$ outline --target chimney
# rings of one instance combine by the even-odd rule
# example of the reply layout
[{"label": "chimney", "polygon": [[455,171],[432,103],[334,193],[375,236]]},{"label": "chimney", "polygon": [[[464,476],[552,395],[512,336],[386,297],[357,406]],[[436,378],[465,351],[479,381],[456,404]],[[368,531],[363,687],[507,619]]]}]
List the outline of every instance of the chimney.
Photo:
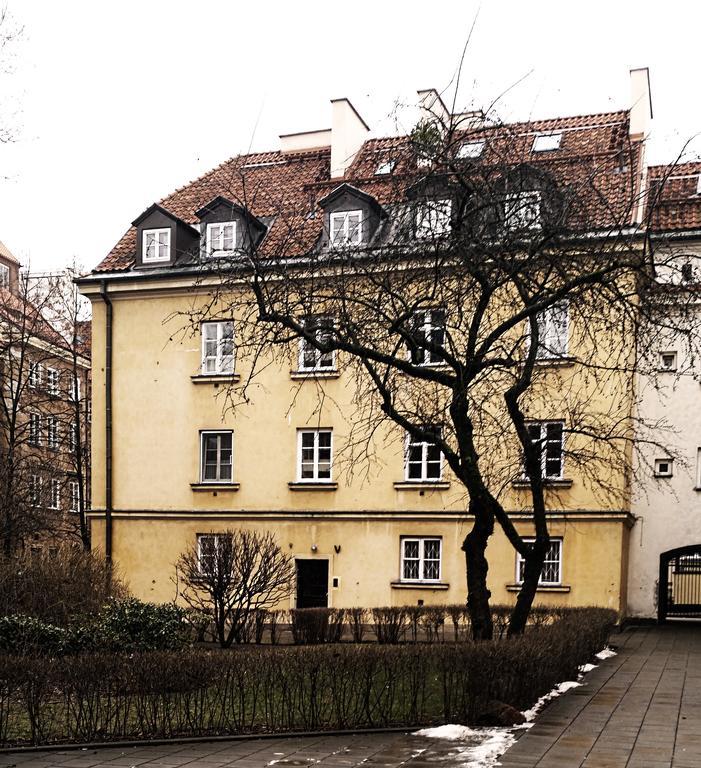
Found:
[{"label": "chimney", "polygon": [[284,134],[279,136],[281,144],[281,153],[290,153],[306,151],[319,148],[327,147],[331,145],[331,129],[323,129],[321,130],[309,131],[290,134]]},{"label": "chimney", "polygon": [[331,157],[331,177],[336,178],[344,176],[366,139],[370,129],[347,98],[332,100]]},{"label": "chimney", "polygon": [[629,132],[632,140],[642,140],[647,137],[653,115],[652,108],[649,74],[648,67],[631,69],[630,72],[631,94],[630,125]]},{"label": "chimney", "polygon": [[450,113],[438,92],[434,89],[417,90],[417,93],[419,98],[420,120],[436,120],[442,125],[447,126],[450,120]]}]

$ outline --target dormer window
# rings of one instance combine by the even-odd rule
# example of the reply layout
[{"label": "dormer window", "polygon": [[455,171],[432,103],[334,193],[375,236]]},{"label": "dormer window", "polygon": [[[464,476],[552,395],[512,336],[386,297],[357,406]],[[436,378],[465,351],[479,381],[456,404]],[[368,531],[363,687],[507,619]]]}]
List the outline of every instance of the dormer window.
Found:
[{"label": "dormer window", "polygon": [[701,195],[701,174],[699,174],[697,181],[697,186],[696,193],[699,195]]},{"label": "dormer window", "polygon": [[532,148],[532,152],[544,152],[558,150],[560,147],[562,137],[562,133],[551,133],[549,134],[540,134],[536,136],[533,141]]},{"label": "dormer window", "polygon": [[459,159],[473,159],[481,156],[484,149],[485,143],[484,139],[479,141],[472,141],[461,144],[457,151],[456,156]]},{"label": "dormer window", "polygon": [[528,191],[510,194],[506,196],[504,215],[505,215],[505,225],[508,230],[515,231],[530,229],[537,229],[541,224],[541,202],[540,191]]},{"label": "dormer window", "polygon": [[0,288],[9,289],[10,277],[10,271],[8,266],[0,263]]},{"label": "dormer window", "polygon": [[433,237],[441,236],[449,232],[451,219],[452,204],[450,199],[441,199],[439,200],[425,201],[419,205],[416,212],[415,223],[416,237],[422,239]]},{"label": "dormer window", "polygon": [[375,171],[375,175],[384,175],[391,174],[394,169],[396,165],[396,160],[391,159],[380,162],[377,166]]},{"label": "dormer window", "polygon": [[330,215],[330,240],[332,246],[337,246],[360,245],[362,241],[362,211],[358,210],[346,211],[332,212]]},{"label": "dormer window", "polygon": [[217,257],[224,257],[232,255],[235,249],[236,239],[236,222],[224,222],[220,223],[207,224],[206,235],[206,251],[208,256]]},{"label": "dormer window", "polygon": [[143,253],[142,259],[144,263],[154,263],[170,261],[171,232],[170,228],[163,228],[161,229],[147,229],[143,231],[142,253]]}]

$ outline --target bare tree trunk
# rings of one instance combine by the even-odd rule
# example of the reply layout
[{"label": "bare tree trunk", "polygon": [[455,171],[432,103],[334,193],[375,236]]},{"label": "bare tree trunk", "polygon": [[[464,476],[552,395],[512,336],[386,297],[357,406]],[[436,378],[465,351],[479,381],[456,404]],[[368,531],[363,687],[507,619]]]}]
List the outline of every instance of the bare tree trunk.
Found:
[{"label": "bare tree trunk", "polygon": [[[485,554],[489,538],[493,532],[493,524],[482,510],[475,514],[473,527],[464,540],[462,547],[465,553],[468,591],[467,603],[470,616],[473,640],[491,640],[493,635],[493,628],[491,611],[489,601],[492,594],[487,587],[488,562]],[[471,511],[477,506],[470,502]]]}]

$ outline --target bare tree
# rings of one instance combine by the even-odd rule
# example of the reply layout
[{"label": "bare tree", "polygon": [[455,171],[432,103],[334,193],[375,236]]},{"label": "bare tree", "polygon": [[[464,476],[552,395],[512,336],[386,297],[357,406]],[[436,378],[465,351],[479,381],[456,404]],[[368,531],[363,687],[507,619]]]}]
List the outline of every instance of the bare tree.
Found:
[{"label": "bare tree", "polygon": [[[565,157],[532,153],[533,132],[525,139],[523,127],[438,114],[418,124],[411,136],[385,142],[355,163],[361,191],[350,183],[333,190],[327,180],[307,185],[307,202],[282,198],[246,162],[231,167],[228,196],[247,213],[248,230],[237,252],[215,263],[203,255],[201,287],[210,301],[195,300],[186,317],[192,329],[206,318],[230,316],[235,323],[238,368],[245,371],[242,382],[228,391],[228,407],[237,408],[248,401],[250,387],[272,359],[295,364],[301,350],[334,360],[354,392],[353,425],[343,445],[349,474],[373,459],[375,441],[407,441],[406,460],[409,465],[417,445],[434,451],[434,467],[444,460],[465,489],[472,526],[464,541],[469,606],[475,638],[492,637],[486,547],[497,523],[524,562],[522,583],[510,621],[510,633],[523,632],[549,547],[548,511],[564,503],[563,493],[575,476],[610,508],[627,503],[637,446],[664,440],[664,423],[648,424],[636,411],[635,375],[643,371],[655,376],[657,340],[674,329],[696,350],[699,338],[689,310],[693,295],[681,285],[674,298],[675,313],[668,313],[669,297],[655,290],[655,270],[646,235],[650,204],[641,185],[641,144],[630,140],[624,118],[596,149],[588,146]],[[334,199],[345,198],[366,211],[361,224],[346,216],[331,221]],[[262,209],[274,230],[263,239],[254,214]],[[512,515],[516,512],[530,520],[530,536],[520,535]],[[389,164],[384,179],[371,178],[380,159]],[[636,352],[634,339],[645,338]]]},{"label": "bare tree", "polygon": [[281,550],[272,534],[243,530],[226,530],[226,532],[199,536],[198,542],[181,555],[176,565],[176,581],[183,584],[180,595],[190,608],[212,617],[217,639],[221,647],[230,647],[233,642],[243,643],[254,611],[274,607],[291,594],[294,575],[293,559]]}]

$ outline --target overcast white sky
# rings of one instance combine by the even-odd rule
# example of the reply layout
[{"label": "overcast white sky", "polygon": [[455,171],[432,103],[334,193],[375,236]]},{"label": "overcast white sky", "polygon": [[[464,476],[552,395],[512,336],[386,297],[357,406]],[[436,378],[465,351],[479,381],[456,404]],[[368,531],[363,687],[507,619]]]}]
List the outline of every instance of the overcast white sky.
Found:
[{"label": "overcast white sky", "polygon": [[[637,66],[650,66],[654,116],[650,161],[672,161],[686,140],[701,131],[700,62],[701,3],[696,0],[670,0],[666,2],[506,0],[335,1],[120,0],[7,0],[8,9],[25,29],[13,57],[14,73],[0,77],[2,119],[17,125],[17,141],[0,146],[0,239],[33,269],[59,268],[76,258],[86,269],[96,265],[137,215],[151,203],[234,154],[252,149],[276,149],[280,134],[330,126],[330,99],[348,96],[378,136],[394,132],[393,105],[415,101],[415,89],[449,85],[476,13],[477,23],[466,59],[458,102],[460,109],[484,105],[525,76],[501,101],[500,116],[517,119],[604,111],[629,107],[628,69]],[[695,140],[689,155],[701,153],[701,140]],[[15,98],[21,111],[14,119],[11,114]]]}]

